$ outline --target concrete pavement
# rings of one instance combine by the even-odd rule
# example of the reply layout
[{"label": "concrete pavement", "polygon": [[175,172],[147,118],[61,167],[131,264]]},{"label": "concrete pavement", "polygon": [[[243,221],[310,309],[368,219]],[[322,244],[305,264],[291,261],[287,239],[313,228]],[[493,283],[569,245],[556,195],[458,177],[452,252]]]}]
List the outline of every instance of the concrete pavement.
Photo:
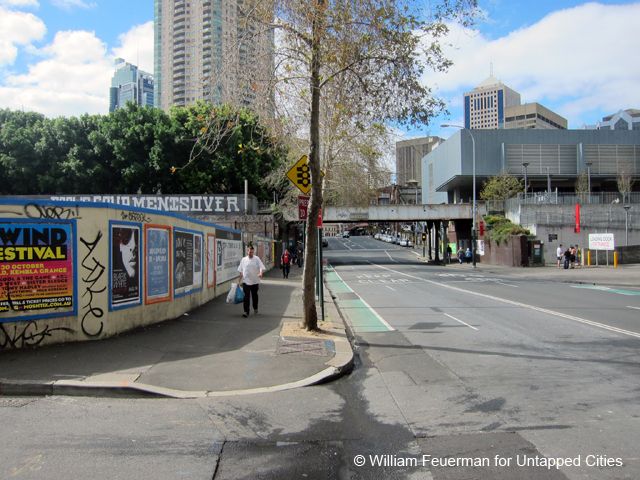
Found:
[{"label": "concrete pavement", "polygon": [[242,318],[242,305],[227,305],[222,296],[177,319],[156,324],[105,340],[56,345],[35,349],[0,351],[0,395],[34,395],[161,396],[179,398],[192,398],[246,394],[284,390],[328,381],[350,370],[353,360],[353,353],[345,332],[344,324],[329,295],[325,295],[326,321],[320,324],[321,333],[310,333],[299,328],[302,317],[301,269],[294,266],[288,279],[283,279],[280,270],[274,269],[266,275],[260,288],[259,315]]}]

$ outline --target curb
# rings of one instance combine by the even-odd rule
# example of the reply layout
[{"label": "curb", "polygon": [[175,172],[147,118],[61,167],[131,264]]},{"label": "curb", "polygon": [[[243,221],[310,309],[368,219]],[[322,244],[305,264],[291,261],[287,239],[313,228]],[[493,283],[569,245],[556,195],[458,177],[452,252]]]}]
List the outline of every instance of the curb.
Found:
[{"label": "curb", "polygon": [[325,363],[326,368],[315,374],[303,379],[279,385],[238,390],[212,391],[185,391],[129,381],[110,382],[106,381],[60,380],[52,382],[22,381],[12,381],[0,378],[0,396],[47,396],[54,395],[127,398],[157,398],[190,399],[236,396],[278,392],[298,388],[328,383],[351,372],[354,364],[354,352],[352,344],[353,333],[346,322],[333,297],[330,304],[334,307],[345,329],[346,340],[334,334],[332,340],[335,346],[335,355]]}]

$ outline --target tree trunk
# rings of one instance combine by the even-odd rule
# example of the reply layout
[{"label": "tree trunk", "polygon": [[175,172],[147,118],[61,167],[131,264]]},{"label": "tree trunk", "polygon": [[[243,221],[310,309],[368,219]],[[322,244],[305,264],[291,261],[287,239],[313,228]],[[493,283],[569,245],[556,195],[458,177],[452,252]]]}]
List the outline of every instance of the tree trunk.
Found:
[{"label": "tree trunk", "polygon": [[303,275],[303,282],[304,294],[303,298],[304,320],[304,327],[308,330],[316,330],[318,321],[315,299],[316,258],[318,246],[317,237],[317,220],[322,204],[322,181],[320,173],[320,68],[320,46],[324,16],[324,0],[317,0],[316,10],[312,28],[312,48],[310,88],[311,92],[310,132],[310,147],[309,164],[311,176],[311,192],[306,233],[305,260]]}]

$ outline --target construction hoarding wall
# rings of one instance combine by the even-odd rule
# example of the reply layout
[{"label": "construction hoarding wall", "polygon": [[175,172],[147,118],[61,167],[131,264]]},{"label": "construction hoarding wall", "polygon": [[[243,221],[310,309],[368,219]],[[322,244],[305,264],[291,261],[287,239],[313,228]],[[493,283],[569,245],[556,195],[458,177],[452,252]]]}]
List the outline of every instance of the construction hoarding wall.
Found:
[{"label": "construction hoarding wall", "polygon": [[[228,291],[229,283],[239,277],[236,269],[243,252],[242,232],[181,215],[112,204],[22,200],[0,200],[0,350],[105,338],[138,327],[174,318]],[[272,265],[273,241],[252,238],[271,260],[264,265]]]}]

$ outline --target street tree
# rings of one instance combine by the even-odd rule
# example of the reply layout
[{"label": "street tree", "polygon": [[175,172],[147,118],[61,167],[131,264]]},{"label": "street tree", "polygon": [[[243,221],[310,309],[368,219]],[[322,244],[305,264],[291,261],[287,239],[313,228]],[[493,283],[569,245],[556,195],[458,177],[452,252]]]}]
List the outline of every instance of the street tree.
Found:
[{"label": "street tree", "polygon": [[[349,111],[352,121],[367,123],[392,121],[401,124],[426,124],[433,115],[442,110],[444,106],[425,84],[423,76],[428,69],[444,71],[450,64],[441,51],[440,40],[447,31],[446,21],[455,20],[465,23],[470,22],[476,0],[442,0],[431,5],[432,11],[417,13],[413,2],[384,0],[314,0],[307,2],[292,0],[267,0],[259,2],[251,2],[245,14],[266,29],[273,30],[277,39],[275,55],[276,62],[275,85],[306,85],[307,90],[294,100],[306,103],[309,149],[309,163],[312,185],[308,217],[315,220],[323,204],[321,169],[321,124],[322,102],[327,102],[327,92],[337,84],[350,95]],[[310,330],[317,329],[317,314],[314,295],[315,269],[314,262],[305,263],[303,278],[304,294],[304,326]],[[307,225],[305,258],[313,259],[317,253],[316,221],[308,221]],[[285,103],[292,97],[286,94]]]},{"label": "street tree", "polygon": [[504,171],[499,174],[488,179],[484,184],[480,193],[480,198],[485,201],[498,200],[505,200],[514,197],[519,193],[523,192],[524,186],[523,180],[517,178]]},{"label": "street tree", "polygon": [[628,195],[632,192],[634,183],[633,172],[633,166],[628,162],[623,162],[618,168],[617,179],[616,177],[618,190],[622,194],[623,198],[623,203],[628,202]]}]

